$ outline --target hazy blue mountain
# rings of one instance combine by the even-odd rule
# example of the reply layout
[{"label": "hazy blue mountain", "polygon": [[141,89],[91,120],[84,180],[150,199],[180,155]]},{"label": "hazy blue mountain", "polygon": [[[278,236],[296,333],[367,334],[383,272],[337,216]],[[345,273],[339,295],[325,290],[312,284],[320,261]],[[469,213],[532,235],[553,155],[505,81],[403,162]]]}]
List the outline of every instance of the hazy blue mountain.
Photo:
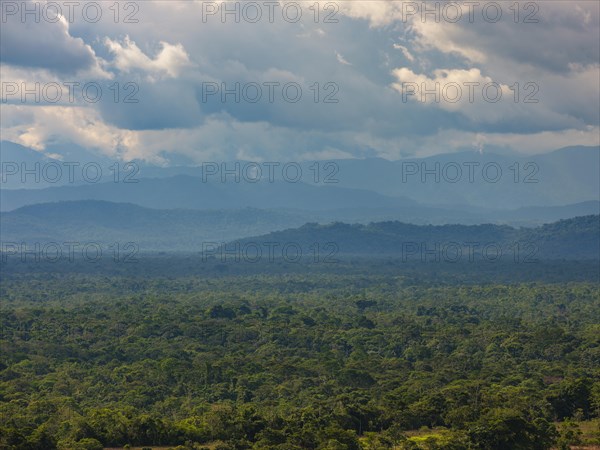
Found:
[{"label": "hazy blue mountain", "polygon": [[[73,241],[80,242],[120,243],[135,242],[142,248],[149,251],[159,250],[200,251],[204,242],[221,242],[298,227],[310,222],[326,225],[335,222],[342,222],[366,225],[372,222],[385,222],[400,221],[423,225],[434,224],[477,224],[486,222],[482,217],[462,211],[419,207],[404,207],[396,209],[378,208],[353,208],[312,211],[296,209],[261,209],[253,208],[206,210],[178,209],[151,209],[128,203],[117,203],[94,200],[83,200],[29,205],[13,211],[0,213],[0,237],[3,242],[13,242],[40,243]],[[497,225],[510,224],[526,224],[530,226],[537,222],[527,219],[529,212],[538,217],[554,217],[589,210],[598,211],[598,204],[591,201],[591,205],[574,205],[561,208],[539,208],[532,210],[507,211],[495,221]],[[409,229],[434,230],[429,227]]]},{"label": "hazy blue mountain", "polygon": [[600,214],[600,201],[589,201],[569,205],[557,206],[539,206],[521,207],[514,210],[491,211],[481,214],[493,222],[508,223],[513,225],[530,226],[536,224],[538,225],[546,223],[579,216],[594,215]]},{"label": "hazy blue mountain", "polygon": [[100,201],[76,201],[30,205],[14,211],[0,213],[1,237],[3,242],[23,243],[44,245],[50,242],[62,243],[71,241],[85,243],[91,242],[105,244],[135,242],[141,250],[161,250],[196,251],[202,249],[202,243],[216,241],[220,242],[255,234],[259,234],[300,225],[306,222],[303,217],[286,212],[260,210],[249,208],[237,210],[204,211],[192,210],[160,210],[150,209],[127,203],[115,203]]},{"label": "hazy blue mountain", "polygon": [[[123,176],[125,172],[125,163],[117,163],[109,158],[100,156],[74,144],[66,146],[50,145],[42,152],[8,141],[1,140],[0,145],[0,188],[5,189],[38,189],[57,186],[87,184],[86,177],[96,178],[95,168],[90,166],[89,172],[84,173],[83,168],[87,163],[100,168],[99,181],[110,181],[114,179],[116,167],[120,171],[118,175]],[[53,156],[59,157],[63,159],[54,158]]]},{"label": "hazy blue mountain", "polygon": [[328,211],[325,217],[331,221],[339,221],[353,223],[364,223],[386,221],[400,221],[413,224],[424,225],[463,224],[470,225],[486,223],[504,224],[530,227],[573,217],[600,214],[600,201],[589,201],[570,205],[526,207],[499,210],[495,209],[472,207],[463,205],[452,207],[438,207],[422,205],[396,208],[355,208],[337,209]]},{"label": "hazy blue mountain", "polygon": [[42,153],[13,142],[1,140],[0,143],[0,162],[12,162],[33,164],[37,162],[53,160]]},{"label": "hazy blue mountain", "polygon": [[100,200],[118,202],[127,202],[150,208],[225,209],[234,209],[246,207],[265,208],[293,208],[309,210],[326,210],[334,208],[369,207],[380,207],[393,208],[403,206],[417,205],[414,201],[397,197],[390,197],[364,190],[344,188],[333,186],[314,186],[301,182],[293,183],[281,181],[272,183],[266,180],[255,183],[239,183],[203,182],[202,178],[182,175],[168,178],[142,178],[136,183],[120,183],[108,182],[75,186],[61,186],[34,190],[28,189],[9,190],[4,188],[0,193],[2,211],[7,211],[31,204],[71,200]]},{"label": "hazy blue mountain", "polygon": [[[303,176],[300,183],[248,183],[243,180],[236,184],[230,176],[226,183],[221,183],[218,175],[208,177],[209,182],[194,185],[193,181],[202,177],[202,166],[184,166],[159,167],[135,160],[135,178],[145,187],[138,190],[130,186],[97,187],[111,180],[114,175],[109,168],[115,163],[104,157],[96,157],[88,152],[80,163],[94,162],[103,168],[103,176],[100,182],[93,184],[82,182],[81,170],[75,170],[76,182],[68,184],[66,174],[56,183],[32,183],[30,176],[24,185],[15,175],[2,184],[3,190],[42,188],[53,186],[75,187],[83,184],[83,192],[56,191],[34,194],[6,192],[0,207],[3,211],[34,203],[67,200],[100,199],[110,201],[126,201],[144,206],[160,208],[169,207],[214,209],[245,206],[258,207],[297,207],[303,209],[318,209],[362,207],[397,207],[399,202],[390,198],[401,197],[403,206],[410,199],[421,204],[466,210],[464,206],[491,209],[515,209],[536,206],[552,207],[600,200],[600,147],[586,147],[578,146],[565,148],[548,153],[530,156],[500,153],[500,148],[493,149],[496,153],[469,151],[393,161],[375,158],[338,160],[332,161],[336,169],[332,171],[325,167],[326,161],[319,162],[320,176],[315,183],[313,162],[302,163]],[[2,161],[23,161],[30,165],[44,157],[39,152],[2,140]],[[63,152],[65,162],[71,161],[69,155],[82,155],[80,149],[56,148],[56,152]],[[325,190],[309,191],[303,183],[317,184]],[[141,199],[140,191],[149,188],[151,193]],[[119,163],[121,178],[129,172]],[[281,170],[275,170],[275,177],[281,181]],[[333,183],[325,184],[324,179],[328,176]],[[227,167],[232,168],[235,162],[227,162]],[[333,188],[355,189],[350,192]],[[242,167],[249,162],[237,161]],[[189,189],[202,195],[190,194]],[[353,206],[348,199],[355,200]]]},{"label": "hazy blue mountain", "polygon": [[359,160],[341,160],[335,161],[339,168],[337,176],[339,186],[366,189],[390,196],[402,195],[424,204],[437,205],[466,205],[490,208],[510,209],[533,206],[556,206],[600,199],[600,147],[578,147],[565,148],[549,153],[530,156],[506,155],[472,151],[438,155],[426,158],[389,161],[381,159]]},{"label": "hazy blue mountain", "polygon": [[[534,228],[516,228],[504,225],[483,224],[470,226],[460,225],[424,226],[395,222],[381,222],[364,225],[339,223],[324,225],[310,223],[298,228],[273,232],[263,236],[245,238],[228,244],[225,248],[230,250],[238,248],[241,255],[253,255],[256,248],[265,254],[272,248],[275,256],[283,256],[285,246],[289,247],[288,258],[292,259],[298,254],[311,258],[328,258],[332,260],[337,256],[367,256],[398,257],[408,260],[431,262],[437,261],[448,262],[468,261],[484,263],[501,261],[533,264],[540,260],[559,259],[600,259],[600,216],[593,215],[568,219]],[[227,258],[227,254],[218,249],[211,249],[207,254],[216,258]]]},{"label": "hazy blue mountain", "polygon": [[465,213],[461,211],[407,207],[394,210],[385,208],[335,209],[324,211],[311,211],[296,209],[260,209],[252,208],[209,210],[175,209],[151,209],[128,203],[116,203],[97,200],[80,200],[38,204],[25,206],[13,211],[0,213],[1,239],[5,242],[22,242],[33,243],[62,242],[73,240],[80,242],[135,242],[147,250],[200,251],[204,242],[221,242],[293,227],[297,227],[309,222],[330,223],[335,221],[362,222],[368,223],[373,218],[383,220],[390,217],[400,217],[428,223],[427,217],[447,222],[455,220]]},{"label": "hazy blue mountain", "polygon": [[374,221],[399,220],[405,222],[420,224],[444,224],[451,223],[474,224],[488,222],[531,226],[580,215],[599,214],[600,202],[592,201],[572,205],[537,207],[525,207],[501,210],[461,205],[455,206],[428,206],[403,198],[385,196],[371,191],[344,188],[336,185],[316,186],[303,183],[270,182],[250,183],[223,183],[217,182],[203,183],[202,178],[180,175],[167,178],[142,178],[136,183],[118,183],[110,182],[52,187],[40,189],[0,189],[0,206],[2,211],[9,211],[28,205],[66,201],[100,200],[110,202],[126,202],[147,208],[162,209],[229,210],[244,208],[273,209],[295,211],[294,216],[303,217],[305,221],[366,223]]},{"label": "hazy blue mountain", "polygon": [[[541,206],[558,206],[600,199],[600,147],[571,146],[543,154],[528,156],[512,153],[503,153],[501,148],[492,148],[490,153],[467,150],[455,153],[444,153],[424,158],[410,158],[394,161],[377,158],[334,160],[335,170],[325,167],[326,161],[317,162],[321,173],[316,184],[322,184],[327,175],[333,186],[369,190],[388,196],[403,196],[428,205],[465,205],[489,208],[512,209],[534,205]],[[202,167],[179,167],[159,168],[140,164],[140,176],[164,177],[179,174],[201,176]],[[302,165],[305,183],[315,183],[314,162],[307,162]],[[234,162],[228,162],[226,167],[233,167]],[[281,178],[281,174],[275,170],[275,175]],[[241,161],[242,168],[248,162]]]},{"label": "hazy blue mountain", "polygon": [[[35,164],[42,164],[50,162],[56,162],[56,160],[48,157],[42,153],[15,143],[7,141],[0,141],[0,186],[2,189],[23,187],[25,185],[31,188],[40,188],[53,185],[52,184],[42,180],[41,175],[38,183],[32,175],[23,179],[31,183],[24,183],[22,177],[21,171],[23,163],[27,169],[35,168]],[[18,170],[18,173],[13,173]]]}]

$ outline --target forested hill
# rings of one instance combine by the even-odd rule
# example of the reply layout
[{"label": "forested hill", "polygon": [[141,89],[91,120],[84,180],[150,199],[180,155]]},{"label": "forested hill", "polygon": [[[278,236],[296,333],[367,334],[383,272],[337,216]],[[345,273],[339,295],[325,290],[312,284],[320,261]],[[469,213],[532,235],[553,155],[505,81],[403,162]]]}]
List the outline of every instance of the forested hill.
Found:
[{"label": "forested hill", "polygon": [[487,224],[470,226],[462,225],[420,226],[395,221],[374,223],[368,225],[337,223],[326,225],[309,223],[299,228],[270,233],[259,237],[243,239],[227,245],[224,249],[229,252],[238,248],[243,252],[250,253],[252,248],[266,248],[277,245],[302,248],[304,254],[313,254],[319,247],[322,254],[341,255],[398,256],[408,259],[421,259],[425,261],[464,259],[483,255],[483,259],[494,260],[495,256],[514,259],[523,262],[532,262],[538,259],[600,259],[600,215],[589,215],[560,221],[535,228],[515,228],[508,226]]}]

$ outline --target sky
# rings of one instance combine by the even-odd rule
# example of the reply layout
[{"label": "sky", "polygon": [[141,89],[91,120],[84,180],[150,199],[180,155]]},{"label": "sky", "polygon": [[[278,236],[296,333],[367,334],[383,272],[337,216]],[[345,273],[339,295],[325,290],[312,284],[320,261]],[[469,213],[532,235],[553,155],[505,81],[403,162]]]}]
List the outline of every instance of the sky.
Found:
[{"label": "sky", "polygon": [[540,153],[571,145],[600,145],[600,1],[485,2],[327,1],[286,2],[256,1],[231,2],[175,1],[26,2],[1,0],[0,50],[2,91],[0,127],[2,140],[14,142],[60,159],[62,148],[81,149],[96,155],[122,161],[139,160],[160,166],[240,159],[253,161],[334,159],[378,157],[392,160],[465,150]]}]

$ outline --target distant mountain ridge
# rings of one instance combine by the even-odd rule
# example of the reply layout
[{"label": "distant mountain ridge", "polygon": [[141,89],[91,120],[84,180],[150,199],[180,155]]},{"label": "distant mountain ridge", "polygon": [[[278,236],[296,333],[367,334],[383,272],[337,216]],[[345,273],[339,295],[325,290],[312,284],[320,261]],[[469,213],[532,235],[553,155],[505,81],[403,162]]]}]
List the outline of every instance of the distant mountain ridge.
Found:
[{"label": "distant mountain ridge", "polygon": [[[491,262],[502,259],[516,262],[533,263],[541,259],[600,259],[600,215],[591,215],[564,220],[534,228],[514,228],[509,226],[488,224],[467,226],[461,225],[422,226],[396,222],[381,222],[364,225],[358,224],[333,223],[328,225],[306,224],[299,228],[273,232],[266,235],[242,239],[226,245],[223,250],[239,249],[241,254],[257,248],[267,249],[271,243],[278,243],[282,248],[286,245],[300,250],[301,255],[313,256],[317,247],[330,255],[397,257],[415,260],[452,262],[469,259]],[[217,250],[210,253],[217,258],[227,254]]]},{"label": "distant mountain ridge", "polygon": [[202,211],[173,209],[169,210],[158,210],[145,208],[134,204],[99,201],[75,201],[32,205],[23,207],[15,211],[0,213],[1,237],[3,242],[27,243],[32,245],[39,243],[75,241],[80,242],[95,242],[105,244],[135,242],[141,250],[153,251],[160,250],[192,251],[201,249],[203,242],[214,240],[220,242],[254,234],[259,234],[300,225],[305,222],[301,217],[285,212],[259,210],[250,208],[235,210]]},{"label": "distant mountain ridge", "polygon": [[[207,242],[220,245],[224,242],[239,240],[254,236],[293,240],[307,245],[314,239],[324,242],[340,240],[345,246],[348,240],[356,239],[363,247],[344,247],[342,251],[363,253],[368,250],[387,255],[402,238],[422,242],[450,242],[454,237],[462,239],[486,239],[503,243],[534,239],[566,233],[564,242],[569,243],[572,232],[581,237],[577,228],[549,228],[556,224],[533,228],[514,228],[503,224],[467,225],[416,225],[394,220],[364,221],[360,223],[355,219],[365,212],[354,208],[318,212],[288,209],[268,209],[246,208],[221,210],[151,209],[132,204],[88,200],[30,205],[10,212],[0,213],[0,237],[2,242],[25,243],[29,244],[72,241],[105,243],[103,244],[134,242],[138,244],[141,251],[172,251],[199,252]],[[593,249],[599,238],[592,234],[587,237],[586,246]],[[389,210],[370,210],[372,216],[385,217]],[[562,253],[570,254],[569,249],[562,246]],[[598,231],[591,223],[588,229]],[[576,240],[577,246],[584,241]],[[339,223],[349,221],[352,225]]]},{"label": "distant mountain ridge", "polygon": [[63,186],[38,189],[1,190],[0,195],[3,211],[12,210],[26,205],[59,201],[96,200],[133,203],[144,207],[158,209],[177,208],[205,210],[210,209],[235,209],[247,207],[262,208],[292,208],[310,210],[323,210],[348,207],[386,207],[390,208],[417,205],[413,200],[397,197],[389,197],[370,191],[329,186],[316,186],[300,182],[292,183],[281,181],[272,182],[264,181],[253,183],[238,183],[204,182],[202,178],[185,175],[178,175],[170,178],[143,178],[134,183],[119,183],[109,182],[76,186]]},{"label": "distant mountain ridge", "polygon": [[339,187],[351,186],[374,191],[388,196],[403,195],[423,204],[434,205],[465,205],[506,209],[535,206],[556,206],[600,199],[600,147],[575,146],[563,148],[549,153],[527,156],[468,151],[442,154],[424,158],[410,158],[394,161],[378,159],[366,160],[349,159],[336,161],[339,166]]},{"label": "distant mountain ridge", "polygon": [[[82,181],[80,170],[75,171],[76,181],[66,184],[66,171],[58,183],[48,183],[42,178],[39,183],[21,183],[19,175],[6,175],[0,189],[0,210],[8,211],[30,204],[74,200],[100,200],[132,203],[151,208],[220,209],[234,209],[242,207],[268,208],[291,208],[307,210],[322,210],[350,208],[395,208],[417,206],[425,208],[460,209],[466,212],[475,208],[506,210],[534,207],[557,207],[600,200],[600,147],[575,146],[532,156],[510,155],[471,151],[441,154],[425,158],[410,158],[392,161],[377,158],[333,160],[329,162],[333,170],[326,169],[327,160],[318,162],[319,176],[315,175],[314,162],[299,163],[304,176],[297,182],[283,181],[281,170],[274,170],[276,183],[263,180],[255,184],[243,179],[236,183],[231,175],[223,183],[219,173],[212,175],[202,173],[202,167],[157,167],[136,161],[135,183],[123,183],[124,163],[120,163],[120,183],[111,182],[111,161],[106,158],[97,160],[105,175],[94,183]],[[45,155],[10,142],[2,141],[1,163],[14,162],[22,159],[28,167],[36,162],[62,164]],[[236,161],[242,168],[248,167],[249,161]],[[228,168],[235,167],[235,162],[226,162]],[[86,156],[85,162],[93,159],[90,154]],[[213,169],[221,163],[211,163]]]}]

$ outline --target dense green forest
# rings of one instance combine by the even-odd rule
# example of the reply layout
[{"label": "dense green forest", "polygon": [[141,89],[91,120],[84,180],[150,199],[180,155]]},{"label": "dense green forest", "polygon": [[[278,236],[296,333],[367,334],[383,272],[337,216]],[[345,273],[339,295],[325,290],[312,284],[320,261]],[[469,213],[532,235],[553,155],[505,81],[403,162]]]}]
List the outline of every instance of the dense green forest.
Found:
[{"label": "dense green forest", "polygon": [[[191,274],[191,260],[166,257],[150,262],[118,266],[122,273],[89,268],[85,263],[40,265],[37,272],[3,266],[0,383],[0,449],[96,449],[128,446],[237,449],[473,449],[490,450],[568,448],[571,444],[598,441],[597,425],[600,414],[600,291],[596,267],[583,264],[490,266],[447,265],[447,270],[385,262],[354,261],[330,265],[272,265],[270,271],[256,265],[213,265]],[[492,281],[510,277],[518,271],[525,274],[521,282]],[[575,281],[577,273],[584,275],[579,281],[556,282],[558,272]],[[592,427],[592,437],[579,435],[582,426]]]}]

